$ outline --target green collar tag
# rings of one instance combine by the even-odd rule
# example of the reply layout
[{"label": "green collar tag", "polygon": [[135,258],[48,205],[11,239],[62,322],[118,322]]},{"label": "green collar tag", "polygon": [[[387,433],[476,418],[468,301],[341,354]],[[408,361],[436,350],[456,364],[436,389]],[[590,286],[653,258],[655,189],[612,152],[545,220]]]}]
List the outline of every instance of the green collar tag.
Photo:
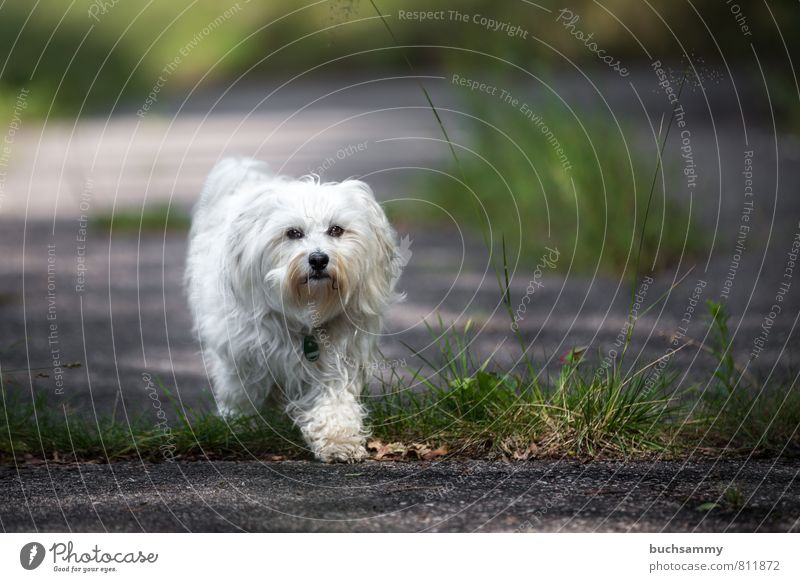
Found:
[{"label": "green collar tag", "polygon": [[314,335],[305,335],[303,341],[303,351],[305,356],[308,361],[313,362],[318,360],[320,355],[320,351],[318,341]]}]

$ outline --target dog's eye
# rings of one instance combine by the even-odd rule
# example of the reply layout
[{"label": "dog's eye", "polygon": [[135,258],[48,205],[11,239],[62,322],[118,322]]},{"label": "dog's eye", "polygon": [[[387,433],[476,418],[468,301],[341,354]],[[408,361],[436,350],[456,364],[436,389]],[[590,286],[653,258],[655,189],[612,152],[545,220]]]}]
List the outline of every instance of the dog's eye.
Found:
[{"label": "dog's eye", "polygon": [[340,237],[344,233],[344,229],[341,227],[337,225],[333,225],[328,229],[327,234],[332,237],[336,238]]},{"label": "dog's eye", "polygon": [[289,239],[299,239],[303,238],[304,235],[302,231],[298,229],[294,228],[289,228],[291,229],[287,230],[286,235]]}]

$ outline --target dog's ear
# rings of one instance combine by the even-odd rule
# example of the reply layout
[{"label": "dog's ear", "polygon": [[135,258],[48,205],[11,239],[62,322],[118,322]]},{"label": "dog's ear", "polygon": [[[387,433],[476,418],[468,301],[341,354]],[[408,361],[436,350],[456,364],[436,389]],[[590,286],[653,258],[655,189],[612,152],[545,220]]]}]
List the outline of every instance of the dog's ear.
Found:
[{"label": "dog's ear", "polygon": [[394,299],[394,284],[399,276],[398,249],[396,235],[388,220],[384,211],[375,198],[371,189],[366,183],[355,180],[348,180],[340,185],[350,191],[367,216],[372,240],[368,246],[368,259],[365,276],[356,291],[359,295],[355,303],[368,315],[380,315]]},{"label": "dog's ear", "polygon": [[227,293],[236,298],[241,304],[246,305],[252,303],[252,293],[256,284],[257,276],[254,269],[256,262],[253,256],[254,245],[249,245],[249,234],[252,230],[252,224],[254,217],[242,213],[233,219],[232,223],[236,228],[231,228],[227,238],[223,243],[227,248],[225,255],[227,260],[223,266],[223,275],[222,280],[225,284]]}]

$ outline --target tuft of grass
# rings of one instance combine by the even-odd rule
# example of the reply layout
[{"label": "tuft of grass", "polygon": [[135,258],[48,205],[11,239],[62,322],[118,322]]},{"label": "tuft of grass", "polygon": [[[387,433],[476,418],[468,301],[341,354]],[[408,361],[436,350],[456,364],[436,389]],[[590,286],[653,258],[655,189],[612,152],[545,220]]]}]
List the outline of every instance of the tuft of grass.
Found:
[{"label": "tuft of grass", "polygon": [[739,484],[734,482],[725,488],[723,494],[723,498],[729,508],[735,511],[739,511],[745,507],[747,499],[747,496],[741,488]]},{"label": "tuft of grass", "polygon": [[772,456],[776,455],[795,456],[800,453],[800,390],[796,382],[797,374],[792,372],[788,375],[796,380],[789,382],[778,380],[759,381],[743,367],[737,365],[734,356],[735,347],[729,331],[728,322],[730,317],[724,305],[718,302],[708,301],[707,306],[711,331],[708,349],[717,363],[711,382],[702,395],[696,419],[695,427],[706,435],[705,441],[715,449],[749,454]]},{"label": "tuft of grass", "polygon": [[178,208],[164,204],[147,207],[142,210],[123,210],[99,214],[91,218],[91,226],[100,231],[126,234],[143,232],[154,233],[169,231],[182,232],[188,231],[191,225],[191,218],[188,213]]},{"label": "tuft of grass", "polygon": [[666,450],[679,409],[676,399],[666,396],[670,381],[666,376],[649,386],[644,375],[624,377],[614,371],[604,374],[592,369],[583,370],[583,357],[565,358],[561,373],[553,383],[542,383],[530,367],[520,373],[505,373],[492,368],[491,360],[478,364],[470,352],[471,337],[468,325],[463,332],[447,331],[440,325],[438,329],[428,328],[437,343],[437,362],[426,360],[426,371],[414,370],[406,381],[396,376],[391,386],[372,405],[373,433],[384,440],[444,442],[452,452],[469,455],[510,456],[517,459],[535,456],[620,457]]},{"label": "tuft of grass", "polygon": [[722,303],[708,300],[706,304],[710,320],[710,352],[718,363],[714,376],[719,386],[723,388],[729,395],[734,392],[738,383],[737,376],[744,374],[738,370],[733,357],[733,343],[731,339],[728,324],[729,316],[725,307]]}]

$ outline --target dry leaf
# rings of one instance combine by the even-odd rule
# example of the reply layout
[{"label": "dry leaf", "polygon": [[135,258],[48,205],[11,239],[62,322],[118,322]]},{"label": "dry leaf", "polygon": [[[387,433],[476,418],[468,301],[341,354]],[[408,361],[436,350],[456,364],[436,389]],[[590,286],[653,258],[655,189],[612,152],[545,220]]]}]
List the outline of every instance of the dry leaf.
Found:
[{"label": "dry leaf", "polygon": [[373,453],[373,459],[387,461],[416,459],[429,460],[448,454],[446,447],[441,447],[433,450],[427,445],[423,443],[413,443],[409,445],[400,442],[396,442],[384,444],[381,440],[376,439],[371,441],[367,444],[367,449]]},{"label": "dry leaf", "polygon": [[443,446],[428,452],[422,458],[427,461],[433,460],[437,458],[442,456],[446,456],[449,452],[446,447]]},{"label": "dry leaf", "polygon": [[532,458],[536,458],[539,452],[539,448],[537,444],[532,442],[525,448],[517,448],[513,449],[512,456],[513,460],[528,460]]}]

